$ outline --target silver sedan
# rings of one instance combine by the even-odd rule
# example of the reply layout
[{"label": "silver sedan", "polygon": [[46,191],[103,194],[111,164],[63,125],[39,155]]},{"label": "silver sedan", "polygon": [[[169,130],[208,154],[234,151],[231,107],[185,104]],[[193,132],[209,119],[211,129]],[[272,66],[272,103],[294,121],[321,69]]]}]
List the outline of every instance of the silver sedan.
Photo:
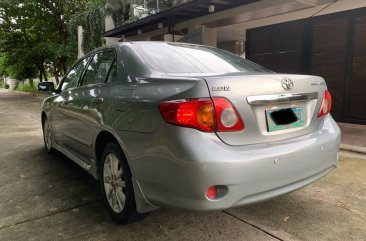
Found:
[{"label": "silver sedan", "polygon": [[138,219],[144,214],[161,207],[175,207],[193,210],[220,210],[266,200],[295,190],[310,184],[328,173],[337,166],[340,131],[330,114],[332,100],[323,78],[315,76],[278,74],[223,50],[205,46],[179,43],[147,42],[129,42],[104,47],[93,51],[78,61],[62,80],[57,88],[45,83],[39,84],[39,90],[53,91],[53,95],[43,102],[42,119],[45,147],[49,154],[56,150],[67,156],[100,181],[108,211],[117,223],[127,223]]}]

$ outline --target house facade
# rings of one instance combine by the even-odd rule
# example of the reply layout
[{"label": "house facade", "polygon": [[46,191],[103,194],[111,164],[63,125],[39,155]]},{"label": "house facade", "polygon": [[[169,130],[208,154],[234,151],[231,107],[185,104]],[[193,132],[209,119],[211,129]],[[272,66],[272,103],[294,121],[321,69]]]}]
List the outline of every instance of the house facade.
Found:
[{"label": "house facade", "polygon": [[366,103],[366,0],[211,0],[146,0],[135,1],[131,0],[128,6],[129,10],[125,12],[125,19],[120,23],[116,23],[110,18],[106,18],[106,31],[104,35],[109,43],[124,41],[173,41],[188,42],[208,45],[224,49],[247,58],[277,72],[295,73],[320,75],[325,78],[333,95],[334,105],[332,114],[337,121],[362,124],[366,124],[366,108],[360,103]]}]

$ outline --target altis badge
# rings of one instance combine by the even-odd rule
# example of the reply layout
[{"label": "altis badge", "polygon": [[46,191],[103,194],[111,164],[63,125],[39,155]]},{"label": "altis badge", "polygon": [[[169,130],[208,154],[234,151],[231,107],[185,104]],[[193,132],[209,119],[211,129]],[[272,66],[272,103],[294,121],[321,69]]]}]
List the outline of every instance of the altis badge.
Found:
[{"label": "altis badge", "polygon": [[212,91],[230,91],[230,86],[213,86],[212,89]]}]

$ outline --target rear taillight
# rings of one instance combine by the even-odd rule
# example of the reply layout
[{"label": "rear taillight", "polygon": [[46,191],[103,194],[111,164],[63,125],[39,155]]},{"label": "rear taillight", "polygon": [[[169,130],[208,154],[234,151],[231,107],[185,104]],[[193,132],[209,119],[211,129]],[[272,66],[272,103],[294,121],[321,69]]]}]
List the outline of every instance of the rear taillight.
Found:
[{"label": "rear taillight", "polygon": [[234,107],[227,99],[223,98],[212,98],[214,104],[215,110],[215,114],[217,126],[217,131],[239,131],[244,129],[244,125],[237,111]]},{"label": "rear taillight", "polygon": [[197,99],[179,100],[163,102],[159,106],[160,111],[165,121],[169,123],[174,125],[188,127],[197,129],[203,131],[210,132],[214,131],[215,126],[214,115],[214,109],[212,101],[208,98],[200,98],[202,99]]},{"label": "rear taillight", "polygon": [[318,114],[318,118],[322,117],[326,115],[331,112],[330,111],[332,106],[332,98],[330,93],[327,89],[324,94],[321,106]]},{"label": "rear taillight", "polygon": [[239,131],[243,129],[244,125],[238,113],[231,103],[225,98],[201,98],[197,99],[192,99],[176,100],[164,102],[159,105],[159,108],[163,118],[167,122],[174,125],[193,128],[206,132],[223,131]]}]

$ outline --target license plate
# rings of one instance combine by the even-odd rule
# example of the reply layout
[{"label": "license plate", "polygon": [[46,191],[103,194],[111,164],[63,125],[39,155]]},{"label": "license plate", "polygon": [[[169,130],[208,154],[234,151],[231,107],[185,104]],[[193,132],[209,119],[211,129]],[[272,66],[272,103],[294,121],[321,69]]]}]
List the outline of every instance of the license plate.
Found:
[{"label": "license plate", "polygon": [[295,108],[291,108],[294,113],[297,117],[297,121],[294,122],[289,124],[283,125],[277,125],[274,121],[271,116],[271,113],[278,111],[282,110],[280,109],[270,110],[266,110],[267,127],[269,132],[277,131],[287,129],[304,126],[305,124],[305,122],[303,116],[303,109],[299,107],[293,107]]}]

